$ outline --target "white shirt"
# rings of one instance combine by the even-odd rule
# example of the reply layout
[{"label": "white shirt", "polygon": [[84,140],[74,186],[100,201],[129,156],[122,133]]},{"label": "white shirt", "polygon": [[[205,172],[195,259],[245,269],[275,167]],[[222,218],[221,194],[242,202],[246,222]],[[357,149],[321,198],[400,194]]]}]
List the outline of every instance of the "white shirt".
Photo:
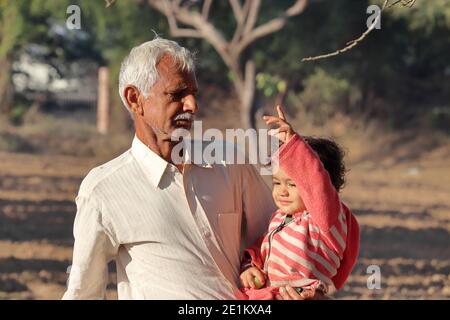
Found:
[{"label": "white shirt", "polygon": [[251,165],[207,164],[198,165],[186,164],[182,173],[173,165],[160,158],[135,136],[131,149],[111,161],[92,170],[83,180],[76,200],[77,212],[74,224],[74,234],[75,240],[72,266],[67,289],[62,299],[104,299],[108,276],[107,263],[112,260],[116,261],[118,292],[118,299],[234,299],[238,285],[241,250],[250,245],[266,230],[270,216],[275,210],[270,191],[255,168]]}]

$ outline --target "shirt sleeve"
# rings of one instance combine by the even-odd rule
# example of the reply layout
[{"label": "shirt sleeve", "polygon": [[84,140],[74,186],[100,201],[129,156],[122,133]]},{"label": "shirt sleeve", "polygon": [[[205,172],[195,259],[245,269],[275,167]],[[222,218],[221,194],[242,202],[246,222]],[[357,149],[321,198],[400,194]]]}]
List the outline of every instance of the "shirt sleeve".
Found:
[{"label": "shirt sleeve", "polygon": [[247,248],[254,244],[256,240],[263,236],[267,229],[271,215],[276,211],[276,207],[273,201],[271,191],[259,173],[253,165],[245,165],[244,171],[242,177],[243,191],[243,217],[244,223],[243,234],[244,238],[242,243],[244,248]]},{"label": "shirt sleeve", "polygon": [[105,222],[99,204],[90,196],[79,196],[76,198],[77,210],[74,225],[74,234],[75,240],[73,254],[73,259],[67,289],[62,299],[66,300],[81,299],[85,300],[90,299],[104,299],[108,280],[108,262],[114,259],[118,249],[118,244],[113,238],[110,230],[105,226]]}]

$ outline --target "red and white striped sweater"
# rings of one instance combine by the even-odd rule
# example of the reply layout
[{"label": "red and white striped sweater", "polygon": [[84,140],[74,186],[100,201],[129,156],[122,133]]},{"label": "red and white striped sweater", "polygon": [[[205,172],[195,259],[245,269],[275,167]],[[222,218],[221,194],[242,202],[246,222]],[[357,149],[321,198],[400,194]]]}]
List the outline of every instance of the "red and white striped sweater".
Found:
[{"label": "red and white striped sweater", "polygon": [[250,248],[244,251],[251,257],[252,264],[264,270],[267,276],[266,286],[277,287],[288,285],[295,287],[315,286],[319,284],[332,285],[338,289],[342,287],[355,264],[359,248],[359,225],[351,212],[340,200],[338,194],[331,181],[329,175],[317,155],[297,133],[278,151],[279,165],[295,183],[306,208],[305,212],[296,212],[290,222],[285,223],[286,214],[279,210],[273,214],[267,233],[256,243]]}]

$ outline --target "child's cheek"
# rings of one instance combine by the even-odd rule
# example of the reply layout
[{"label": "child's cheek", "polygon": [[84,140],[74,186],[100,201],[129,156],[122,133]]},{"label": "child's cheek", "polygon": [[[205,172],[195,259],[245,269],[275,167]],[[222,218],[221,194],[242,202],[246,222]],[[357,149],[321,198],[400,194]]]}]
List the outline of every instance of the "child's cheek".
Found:
[{"label": "child's cheek", "polygon": [[272,191],[272,195],[274,199],[275,199],[276,195],[277,197],[278,190],[277,192],[277,188],[278,187],[274,186]]}]

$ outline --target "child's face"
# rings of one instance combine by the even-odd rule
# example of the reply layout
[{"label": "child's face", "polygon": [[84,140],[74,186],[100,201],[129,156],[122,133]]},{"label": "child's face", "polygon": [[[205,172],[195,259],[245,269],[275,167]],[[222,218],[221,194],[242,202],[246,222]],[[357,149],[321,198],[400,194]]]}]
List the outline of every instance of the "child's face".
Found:
[{"label": "child's face", "polygon": [[305,210],[305,207],[294,181],[289,178],[282,169],[279,168],[273,175],[273,190],[272,192],[273,198],[277,207],[287,214],[293,214],[297,212]]}]

